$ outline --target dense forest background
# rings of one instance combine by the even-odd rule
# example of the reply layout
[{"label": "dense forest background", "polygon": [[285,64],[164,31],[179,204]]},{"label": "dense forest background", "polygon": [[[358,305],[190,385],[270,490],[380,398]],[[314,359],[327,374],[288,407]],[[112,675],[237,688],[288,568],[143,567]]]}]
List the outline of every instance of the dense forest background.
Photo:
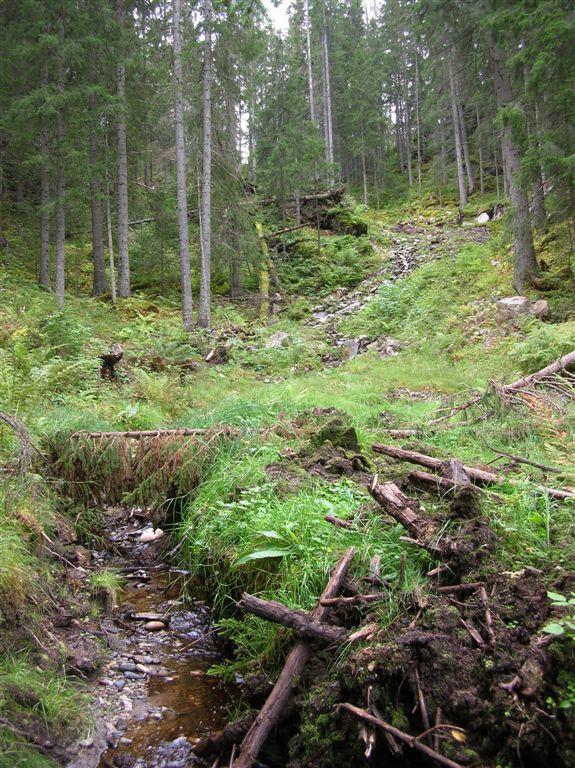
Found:
[{"label": "dense forest background", "polygon": [[[92,295],[129,296],[132,290],[153,285],[163,291],[181,284],[184,324],[192,325],[192,293],[199,292],[198,324],[210,326],[211,289],[238,297],[244,286],[254,289],[260,252],[253,227],[258,196],[288,201],[342,183],[377,209],[406,185],[420,193],[431,190],[439,202],[456,194],[461,208],[474,192],[495,191],[497,199],[511,198],[516,288],[521,291],[538,277],[532,232],[551,219],[571,222],[574,214],[573,175],[573,12],[568,2],[442,2],[393,0],[370,9],[355,0],[293,3],[286,33],[273,31],[258,3],[131,3],[4,2],[2,6],[1,188],[5,229],[13,216],[38,225],[29,231],[27,261],[34,257],[39,281],[63,305],[67,289],[85,289],[88,257],[92,256]],[[67,254],[66,245],[75,237],[84,237],[85,247]],[[5,241],[4,258],[10,260],[10,243]]]}]

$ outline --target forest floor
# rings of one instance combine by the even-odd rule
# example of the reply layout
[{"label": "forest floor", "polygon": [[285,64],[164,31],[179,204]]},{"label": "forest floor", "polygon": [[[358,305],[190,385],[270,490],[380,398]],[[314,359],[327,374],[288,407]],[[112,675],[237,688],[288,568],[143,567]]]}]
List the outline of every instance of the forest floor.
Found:
[{"label": "forest floor", "polygon": [[[365,211],[370,233],[359,242],[324,234],[324,248],[345,267],[346,287],[319,289],[306,251],[300,260],[296,240],[277,265],[288,299],[269,327],[258,326],[253,308],[220,302],[214,335],[182,333],[175,304],[140,294],[115,310],[101,303],[73,298],[63,313],[18,270],[8,271],[2,283],[2,410],[20,416],[47,462],[18,475],[18,444],[9,429],[2,432],[5,469],[0,516],[0,618],[3,623],[0,670],[0,765],[46,766],[76,756],[79,765],[97,765],[98,744],[114,743],[102,765],[158,767],[191,759],[192,740],[262,704],[292,642],[290,631],[236,609],[242,591],[307,611],[314,607],[338,558],[352,545],[357,550],[350,574],[362,591],[379,591],[379,600],[365,604],[342,601],[329,619],[349,631],[371,626],[368,638],[337,650],[317,648],[289,710],[259,758],[267,766],[340,766],[375,764],[391,753],[395,764],[432,764],[418,749],[361,726],[336,705],[355,704],[412,737],[438,726],[420,742],[460,766],[573,766],[574,648],[572,640],[574,564],[572,502],[557,502],[536,487],[573,485],[573,408],[568,387],[551,388],[509,404],[488,383],[510,382],[575,349],[575,309],[567,287],[555,278],[563,268],[562,232],[551,231],[537,243],[547,262],[550,315],[544,322],[529,316],[502,321],[495,300],[511,295],[508,244],[502,224],[455,226],[453,211],[415,205],[411,210]],[[416,485],[407,465],[372,450],[382,443],[497,471],[502,481],[478,493]],[[366,490],[374,477],[397,485],[432,528],[406,530]],[[87,431],[156,429],[182,427],[208,430],[195,438],[153,436],[145,439],[91,437]],[[99,356],[115,340],[123,345],[126,363],[115,382],[98,378]],[[429,422],[473,393],[486,393],[471,410],[434,427]],[[156,635],[128,616],[135,609],[172,618]],[[167,531],[156,543],[136,543],[149,521]],[[165,585],[150,576],[164,562],[174,570]],[[152,700],[174,686],[180,700]],[[519,455],[548,468],[520,464],[503,454]],[[211,614],[197,602],[182,602],[182,597],[210,600]],[[216,364],[204,361],[213,348],[223,350]],[[182,697],[202,700],[194,710],[182,705]],[[218,645],[212,645],[212,620],[217,624]],[[333,526],[325,515],[345,521],[346,527]],[[147,756],[141,742],[156,744]],[[208,661],[217,677],[205,676]]]}]

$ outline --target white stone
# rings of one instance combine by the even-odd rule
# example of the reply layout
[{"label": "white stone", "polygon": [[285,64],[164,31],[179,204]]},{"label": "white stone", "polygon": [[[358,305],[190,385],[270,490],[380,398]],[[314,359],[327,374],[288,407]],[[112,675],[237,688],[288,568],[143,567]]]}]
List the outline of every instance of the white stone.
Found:
[{"label": "white stone", "polygon": [[530,313],[532,303],[526,296],[514,296],[501,299],[497,301],[497,313],[500,320],[514,319],[520,316]]},{"label": "white stone", "polygon": [[265,345],[267,349],[268,348],[273,349],[288,346],[289,342],[289,334],[285,332],[281,331],[277,331],[267,340]]},{"label": "white stone", "polygon": [[164,532],[160,527],[155,530],[153,528],[149,528],[144,530],[140,536],[140,541],[143,543],[148,543],[156,540],[160,538],[164,535]]},{"label": "white stone", "polygon": [[490,217],[488,213],[487,212],[483,212],[477,216],[475,220],[475,222],[479,225],[483,225],[489,222],[490,221]]}]

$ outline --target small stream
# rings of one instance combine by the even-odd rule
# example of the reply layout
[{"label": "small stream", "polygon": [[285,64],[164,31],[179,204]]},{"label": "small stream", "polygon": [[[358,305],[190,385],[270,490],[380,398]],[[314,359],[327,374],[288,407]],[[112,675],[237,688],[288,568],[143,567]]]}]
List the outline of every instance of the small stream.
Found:
[{"label": "small stream", "polygon": [[[182,596],[182,573],[157,560],[167,545],[167,537],[151,543],[140,543],[140,533],[147,525],[126,511],[120,519],[116,510],[115,529],[110,535],[110,549],[93,552],[93,571],[103,567],[117,570],[125,576],[127,584],[120,597],[120,605],[100,622],[109,647],[106,660],[94,687],[95,725],[93,739],[86,741],[70,768],[177,768],[197,764],[191,748],[206,734],[224,727],[238,694],[237,689],[208,674],[209,667],[221,658],[209,608],[203,601],[194,601]],[[133,614],[149,614],[166,618],[164,629],[146,629],[147,621],[133,619]]]}]

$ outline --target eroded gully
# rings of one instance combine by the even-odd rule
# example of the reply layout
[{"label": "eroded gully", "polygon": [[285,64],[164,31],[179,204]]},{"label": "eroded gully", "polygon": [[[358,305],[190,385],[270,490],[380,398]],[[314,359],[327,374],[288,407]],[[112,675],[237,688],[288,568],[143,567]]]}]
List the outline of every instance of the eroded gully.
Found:
[{"label": "eroded gully", "polygon": [[93,701],[94,730],[82,743],[68,768],[172,768],[202,764],[193,756],[192,747],[205,735],[222,727],[227,722],[238,691],[208,673],[209,667],[221,657],[209,609],[205,602],[182,595],[182,573],[161,561],[161,554],[166,548],[167,537],[147,543],[140,540],[143,530],[150,530],[140,510],[116,510],[106,512],[112,530],[103,550],[92,550],[91,570],[114,569],[124,576],[126,584],[117,605],[99,623],[106,646],[105,660],[90,691]]}]

